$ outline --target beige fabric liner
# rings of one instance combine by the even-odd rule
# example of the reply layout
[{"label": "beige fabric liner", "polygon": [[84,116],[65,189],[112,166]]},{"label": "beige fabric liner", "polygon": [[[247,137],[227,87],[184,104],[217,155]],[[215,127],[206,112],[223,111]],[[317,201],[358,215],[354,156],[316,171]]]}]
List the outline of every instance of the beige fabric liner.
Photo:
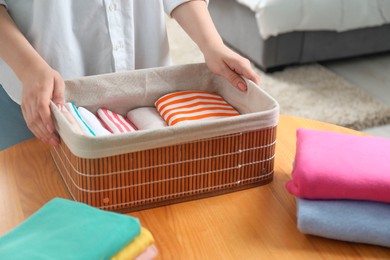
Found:
[{"label": "beige fabric liner", "polygon": [[77,106],[82,106],[94,113],[101,107],[105,107],[115,112],[125,116],[129,110],[143,106],[154,106],[154,102],[160,97],[168,93],[184,90],[197,90],[215,92],[219,94],[230,104],[240,112],[241,116],[205,121],[201,121],[186,125],[165,127],[160,129],[140,130],[135,132],[98,137],[91,137],[75,133],[71,128],[64,117],[52,102],[51,106],[56,124],[56,128],[62,139],[75,156],[86,158],[98,158],[139,151],[194,141],[200,139],[218,137],[218,136],[273,127],[277,125],[279,117],[279,105],[274,99],[251,81],[247,81],[248,85],[248,92],[242,92],[231,86],[228,81],[210,72],[204,63],[200,63],[131,71],[84,77],[66,81],[65,100],[73,103]]}]

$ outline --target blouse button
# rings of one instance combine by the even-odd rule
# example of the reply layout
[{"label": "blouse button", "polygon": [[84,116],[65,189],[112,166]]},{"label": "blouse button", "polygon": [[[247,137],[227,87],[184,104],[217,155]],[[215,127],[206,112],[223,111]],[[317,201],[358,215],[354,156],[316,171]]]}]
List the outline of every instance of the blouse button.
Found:
[{"label": "blouse button", "polygon": [[115,3],[111,3],[113,4],[110,4],[108,8],[109,8],[109,11],[116,11],[117,9],[117,5]]}]

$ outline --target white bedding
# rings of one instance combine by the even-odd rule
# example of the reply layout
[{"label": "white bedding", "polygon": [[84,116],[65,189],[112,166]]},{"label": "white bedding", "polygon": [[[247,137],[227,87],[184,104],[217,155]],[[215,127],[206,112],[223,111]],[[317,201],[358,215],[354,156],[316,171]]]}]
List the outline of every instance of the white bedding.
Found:
[{"label": "white bedding", "polygon": [[295,31],[331,30],[340,32],[355,29],[382,25],[390,22],[390,0],[237,0],[237,2],[246,6],[256,13],[256,17],[260,33],[263,39],[283,33]]}]

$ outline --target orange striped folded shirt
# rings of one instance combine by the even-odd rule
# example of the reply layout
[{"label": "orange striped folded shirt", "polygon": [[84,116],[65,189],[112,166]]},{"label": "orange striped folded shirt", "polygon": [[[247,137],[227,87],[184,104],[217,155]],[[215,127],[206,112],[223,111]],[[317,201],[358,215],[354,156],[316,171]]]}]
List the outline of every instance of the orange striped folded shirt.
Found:
[{"label": "orange striped folded shirt", "polygon": [[206,120],[214,118],[221,118],[235,116],[239,115],[239,113],[219,95],[215,93],[199,91],[179,91],[181,92],[176,92],[165,95],[158,99],[155,103],[156,108],[164,120],[171,126],[182,123],[186,123],[199,120]]}]

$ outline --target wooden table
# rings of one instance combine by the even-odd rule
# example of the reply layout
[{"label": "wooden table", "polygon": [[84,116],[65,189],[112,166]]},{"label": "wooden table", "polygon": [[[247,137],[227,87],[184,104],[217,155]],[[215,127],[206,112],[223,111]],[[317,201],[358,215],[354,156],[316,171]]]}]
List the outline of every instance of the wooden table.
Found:
[{"label": "wooden table", "polygon": [[[390,249],[376,246],[350,243],[301,234],[296,227],[296,209],[294,197],[286,191],[284,185],[290,178],[295,150],[295,134],[297,127],[320,129],[349,133],[362,134],[352,130],[316,121],[281,115],[278,130],[274,181],[268,185],[214,197],[131,213],[131,215],[139,218],[142,225],[149,229],[155,237],[159,253],[158,259],[345,259],[349,258],[360,259],[390,259]],[[17,145],[0,153],[0,235],[5,233],[20,223],[53,197],[70,198],[59,175],[56,170],[49,154],[49,147],[34,139]]]}]

